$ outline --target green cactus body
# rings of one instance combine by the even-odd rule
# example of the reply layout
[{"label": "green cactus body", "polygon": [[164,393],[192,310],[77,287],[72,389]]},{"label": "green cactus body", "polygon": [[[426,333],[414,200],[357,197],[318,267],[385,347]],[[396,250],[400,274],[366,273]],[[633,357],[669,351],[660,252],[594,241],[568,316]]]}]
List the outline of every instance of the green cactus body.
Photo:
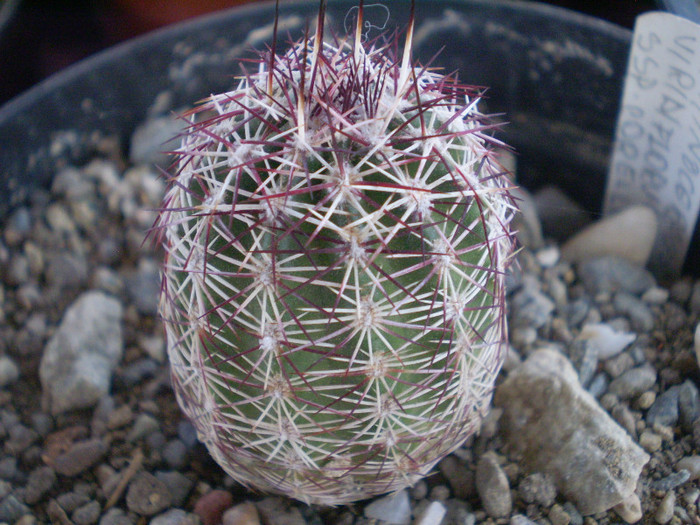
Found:
[{"label": "green cactus body", "polygon": [[261,58],[259,72],[246,76],[234,91],[214,96],[192,112],[160,218],[166,252],[160,312],[165,321],[174,388],[181,405],[216,460],[236,481],[312,503],[341,504],[411,485],[475,431],[489,404],[493,384],[505,352],[504,270],[511,254],[512,236],[508,228],[512,207],[504,175],[493,159],[487,122],[477,110],[475,93],[448,76],[393,60],[384,47],[364,47],[358,39],[320,45],[320,34],[293,45],[284,55]]}]

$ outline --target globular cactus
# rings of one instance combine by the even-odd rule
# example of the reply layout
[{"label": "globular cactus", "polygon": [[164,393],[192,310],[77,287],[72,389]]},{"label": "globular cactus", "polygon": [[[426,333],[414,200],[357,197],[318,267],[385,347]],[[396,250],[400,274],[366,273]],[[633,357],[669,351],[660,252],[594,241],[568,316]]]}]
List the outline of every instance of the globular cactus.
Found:
[{"label": "globular cactus", "polygon": [[166,253],[160,310],[165,322],[173,386],[180,403],[214,458],[235,480],[261,490],[285,494],[310,503],[341,504],[412,485],[477,429],[490,401],[494,380],[504,357],[506,336],[504,272],[511,256],[513,236],[508,227],[513,208],[506,179],[493,154],[492,123],[477,111],[478,91],[411,62],[412,21],[401,60],[392,56],[393,41],[363,44],[361,3],[356,35],[324,43],[322,12],[316,33],[294,44],[281,56],[273,50],[261,56],[258,70],[243,77],[235,91],[213,96],[190,113],[159,221]]}]

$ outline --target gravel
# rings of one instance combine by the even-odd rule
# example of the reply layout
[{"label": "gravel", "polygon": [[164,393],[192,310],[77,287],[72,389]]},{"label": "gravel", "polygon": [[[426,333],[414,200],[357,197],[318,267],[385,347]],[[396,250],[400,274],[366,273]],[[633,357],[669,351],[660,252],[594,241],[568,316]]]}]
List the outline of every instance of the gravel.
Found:
[{"label": "gravel", "polygon": [[[48,522],[103,525],[276,524],[300,525],[394,523],[437,525],[501,524],[604,525],[640,520],[644,523],[691,523],[699,521],[697,480],[700,476],[700,369],[700,281],[687,277],[666,285],[657,282],[648,271],[617,256],[602,256],[573,263],[563,259],[557,243],[541,236],[535,208],[525,217],[531,240],[524,239],[518,265],[508,277],[509,312],[512,352],[496,386],[495,397],[506,397],[508,380],[521,374],[533,357],[553,353],[572,365],[567,377],[546,376],[572,395],[570,408],[542,430],[541,449],[565,442],[559,433],[569,428],[604,428],[643,450],[637,457],[648,458],[639,474],[631,474],[634,491],[612,506],[591,515],[576,491],[551,473],[557,460],[559,472],[617,467],[619,458],[593,455],[611,448],[580,446],[537,466],[508,440],[512,416],[507,405],[492,413],[481,434],[436,465],[435,473],[406,491],[339,508],[308,506],[280,497],[251,492],[227,477],[197,440],[196,432],[181,414],[171,390],[161,324],[157,317],[160,254],[157,247],[142,240],[153,223],[164,185],[155,167],[130,164],[108,141],[103,149],[111,154],[59,170],[50,189],[41,189],[0,220],[0,489],[0,523],[27,525]],[[551,196],[525,196],[530,207],[551,201]],[[581,223],[581,212],[572,205],[570,224]],[[531,403],[536,396],[522,394],[520,400]],[[562,397],[549,405],[564,406]],[[139,150],[139,161],[149,156]]]}]

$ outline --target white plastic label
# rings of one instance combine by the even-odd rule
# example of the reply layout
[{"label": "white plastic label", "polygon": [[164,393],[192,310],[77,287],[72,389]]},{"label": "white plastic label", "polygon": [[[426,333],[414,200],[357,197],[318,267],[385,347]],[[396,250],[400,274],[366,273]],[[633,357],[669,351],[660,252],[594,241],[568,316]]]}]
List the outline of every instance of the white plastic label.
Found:
[{"label": "white plastic label", "polygon": [[648,267],[661,279],[672,278],[680,273],[695,226],[700,205],[700,26],[683,18],[663,12],[654,12],[640,16],[636,22],[608,179],[603,210],[605,214],[613,213],[635,204],[643,204],[655,210],[659,223],[659,229]]}]

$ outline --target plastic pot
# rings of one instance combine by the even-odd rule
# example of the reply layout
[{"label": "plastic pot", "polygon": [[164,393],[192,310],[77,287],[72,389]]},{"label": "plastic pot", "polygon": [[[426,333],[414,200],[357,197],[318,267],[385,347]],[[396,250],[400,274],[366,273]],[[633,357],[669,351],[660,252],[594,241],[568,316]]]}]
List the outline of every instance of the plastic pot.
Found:
[{"label": "plastic pot", "polygon": [[[504,113],[507,124],[503,137],[519,154],[519,181],[530,189],[553,181],[589,210],[599,210],[632,32],[607,22],[549,5],[503,0],[418,0],[415,56],[422,62],[430,61],[447,70],[459,70],[461,80],[490,88],[485,99],[488,112]],[[263,48],[270,38],[275,6],[273,1],[241,6],[164,29],[107,50],[54,76],[0,108],[0,216],[25,199],[35,185],[46,185],[59,166],[89,158],[97,136],[117,135],[125,145],[134,128],[145,119],[157,100],[169,99],[169,109],[189,106],[206,95],[230,89],[241,70],[237,59],[250,55],[251,48]],[[317,0],[281,2],[280,19],[283,35],[301,36],[307,21],[313,21],[318,4]],[[342,34],[344,21],[357,0],[330,1],[328,15],[330,27]],[[409,9],[399,9],[392,3],[387,29],[405,26]]]}]

